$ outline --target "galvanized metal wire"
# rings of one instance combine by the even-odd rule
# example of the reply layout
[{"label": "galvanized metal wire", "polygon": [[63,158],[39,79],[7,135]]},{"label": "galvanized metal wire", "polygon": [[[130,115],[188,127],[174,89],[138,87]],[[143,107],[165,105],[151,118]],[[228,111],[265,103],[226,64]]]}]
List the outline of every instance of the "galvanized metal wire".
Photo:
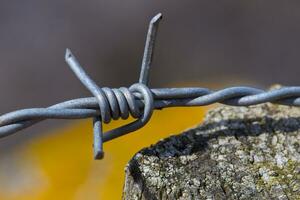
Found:
[{"label": "galvanized metal wire", "polygon": [[[0,138],[6,137],[31,126],[46,119],[76,119],[93,118],[94,132],[94,155],[95,159],[99,159],[103,157],[103,143],[137,130],[143,127],[150,119],[154,110],[170,107],[197,106],[203,106],[215,103],[220,103],[233,106],[249,106],[269,102],[279,104],[294,106],[300,106],[300,87],[285,87],[268,91],[250,87],[233,87],[215,91],[205,88],[164,88],[152,89],[148,88],[149,72],[151,66],[155,41],[159,22],[162,17],[162,14],[157,14],[150,22],[146,42],[139,81],[128,88],[124,87],[111,89],[106,87],[101,88],[92,80],[69,49],[66,50],[65,60],[68,64],[74,73],[82,83],[91,93],[94,97],[80,98],[71,100],[56,104],[47,108],[33,108],[20,110],[4,114],[0,118]],[[102,128],[102,122],[109,123],[112,119],[116,120],[120,118],[126,119],[130,116],[138,120],[115,129],[103,133]]]}]

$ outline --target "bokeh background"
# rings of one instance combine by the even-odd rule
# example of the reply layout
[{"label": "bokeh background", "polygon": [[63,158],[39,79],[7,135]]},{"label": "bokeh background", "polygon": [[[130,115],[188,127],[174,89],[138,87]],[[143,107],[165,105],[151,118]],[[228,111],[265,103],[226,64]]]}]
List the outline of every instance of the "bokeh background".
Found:
[{"label": "bokeh background", "polygon": [[[69,99],[91,95],[72,74],[64,60],[64,52],[67,47],[71,49],[91,76],[96,80],[99,85],[112,87],[127,86],[137,81],[141,62],[146,32],[149,20],[160,11],[165,16],[160,25],[150,82],[151,87],[186,86],[209,87],[215,89],[236,85],[248,85],[266,88],[275,83],[286,85],[299,85],[300,20],[299,1],[255,0],[247,1],[221,1],[213,0],[201,1],[191,0],[181,1],[167,0],[163,1],[117,0],[104,1],[100,0],[56,0],[46,1],[30,0],[24,1],[0,0],[0,114],[18,109],[30,107],[44,107]],[[47,121],[7,138],[0,140],[0,199],[120,199],[124,177],[123,170],[128,160],[140,149],[154,143],[167,135],[179,133],[185,129],[200,123],[208,107],[201,108],[177,108],[155,113],[150,122],[145,128],[133,134],[105,144],[106,158],[102,161],[94,161],[92,157],[92,133],[91,120],[77,121]],[[126,122],[117,121],[105,127],[107,130]]]}]

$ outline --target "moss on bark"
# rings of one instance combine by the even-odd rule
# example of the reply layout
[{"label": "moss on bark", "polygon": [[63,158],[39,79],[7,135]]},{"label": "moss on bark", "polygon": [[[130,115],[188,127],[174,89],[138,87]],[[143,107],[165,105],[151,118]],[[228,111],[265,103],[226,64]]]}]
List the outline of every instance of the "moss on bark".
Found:
[{"label": "moss on bark", "polygon": [[267,104],[248,107],[234,107],[224,106],[211,110],[207,115],[203,124],[184,133],[167,138],[150,147],[144,149],[137,153],[127,165],[123,199],[300,199],[300,108]]}]

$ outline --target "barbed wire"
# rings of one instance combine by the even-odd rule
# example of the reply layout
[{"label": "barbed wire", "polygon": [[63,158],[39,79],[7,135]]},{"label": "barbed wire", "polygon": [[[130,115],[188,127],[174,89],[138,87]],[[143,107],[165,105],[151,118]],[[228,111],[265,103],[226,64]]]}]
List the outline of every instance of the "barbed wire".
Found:
[{"label": "barbed wire", "polygon": [[[95,159],[100,159],[104,156],[103,149],[103,143],[139,129],[143,127],[149,120],[154,110],[170,107],[199,106],[203,106],[218,103],[235,106],[249,106],[268,102],[285,105],[296,106],[300,106],[300,87],[284,87],[277,89],[266,91],[250,87],[233,87],[215,91],[205,88],[167,88],[149,89],[148,85],[149,73],[152,61],[155,41],[159,22],[163,16],[159,12],[150,22],[147,35],[139,82],[129,87],[114,88],[100,87],[95,83],[83,69],[76,58],[68,48],[64,58],[74,73],[86,88],[91,92],[94,97],[80,98],[71,100],[56,104],[47,108],[33,108],[20,110],[4,114],[0,118],[0,138],[6,137],[46,119],[76,119],[93,118],[94,146],[94,155]],[[112,120],[122,119],[126,119],[130,116],[138,120],[107,132],[103,134],[102,127],[102,123],[108,123]]]}]

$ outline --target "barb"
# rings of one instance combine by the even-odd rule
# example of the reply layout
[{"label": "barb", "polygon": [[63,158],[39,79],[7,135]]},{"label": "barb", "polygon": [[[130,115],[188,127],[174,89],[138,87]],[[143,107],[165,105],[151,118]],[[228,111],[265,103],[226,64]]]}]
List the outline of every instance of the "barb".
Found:
[{"label": "barb", "polygon": [[[80,98],[67,101],[45,108],[33,108],[20,110],[8,113],[0,116],[0,138],[6,137],[46,119],[76,119],[93,118],[94,142],[94,155],[95,159],[100,159],[104,156],[103,149],[103,143],[142,128],[150,119],[154,109],[161,109],[170,107],[197,106],[202,106],[216,103],[220,103],[235,106],[249,106],[269,102],[279,104],[294,106],[300,106],[300,87],[284,87],[276,90],[266,91],[250,87],[235,87],[227,88],[217,91],[213,91],[206,88],[167,88],[149,89],[147,85],[149,78],[149,70],[151,65],[155,39],[159,21],[163,15],[159,14],[150,21],[147,37],[139,82],[127,88],[123,87],[117,89],[105,88],[100,88],[89,76],[84,70],[70,50],[66,50],[65,59],[74,73],[86,88],[91,92],[94,97]],[[127,119],[130,115],[138,120],[121,127],[109,131],[105,133],[102,132],[102,122],[109,123],[111,119],[116,120],[120,118]]]},{"label": "barb", "polygon": [[139,83],[143,83],[143,84],[147,85],[149,81],[149,72],[151,65],[152,62],[154,49],[156,36],[157,34],[158,26],[159,22],[162,18],[162,14],[160,13],[153,17],[152,20],[150,22],[147,35],[144,52],[141,69],[140,80],[139,78]]}]

